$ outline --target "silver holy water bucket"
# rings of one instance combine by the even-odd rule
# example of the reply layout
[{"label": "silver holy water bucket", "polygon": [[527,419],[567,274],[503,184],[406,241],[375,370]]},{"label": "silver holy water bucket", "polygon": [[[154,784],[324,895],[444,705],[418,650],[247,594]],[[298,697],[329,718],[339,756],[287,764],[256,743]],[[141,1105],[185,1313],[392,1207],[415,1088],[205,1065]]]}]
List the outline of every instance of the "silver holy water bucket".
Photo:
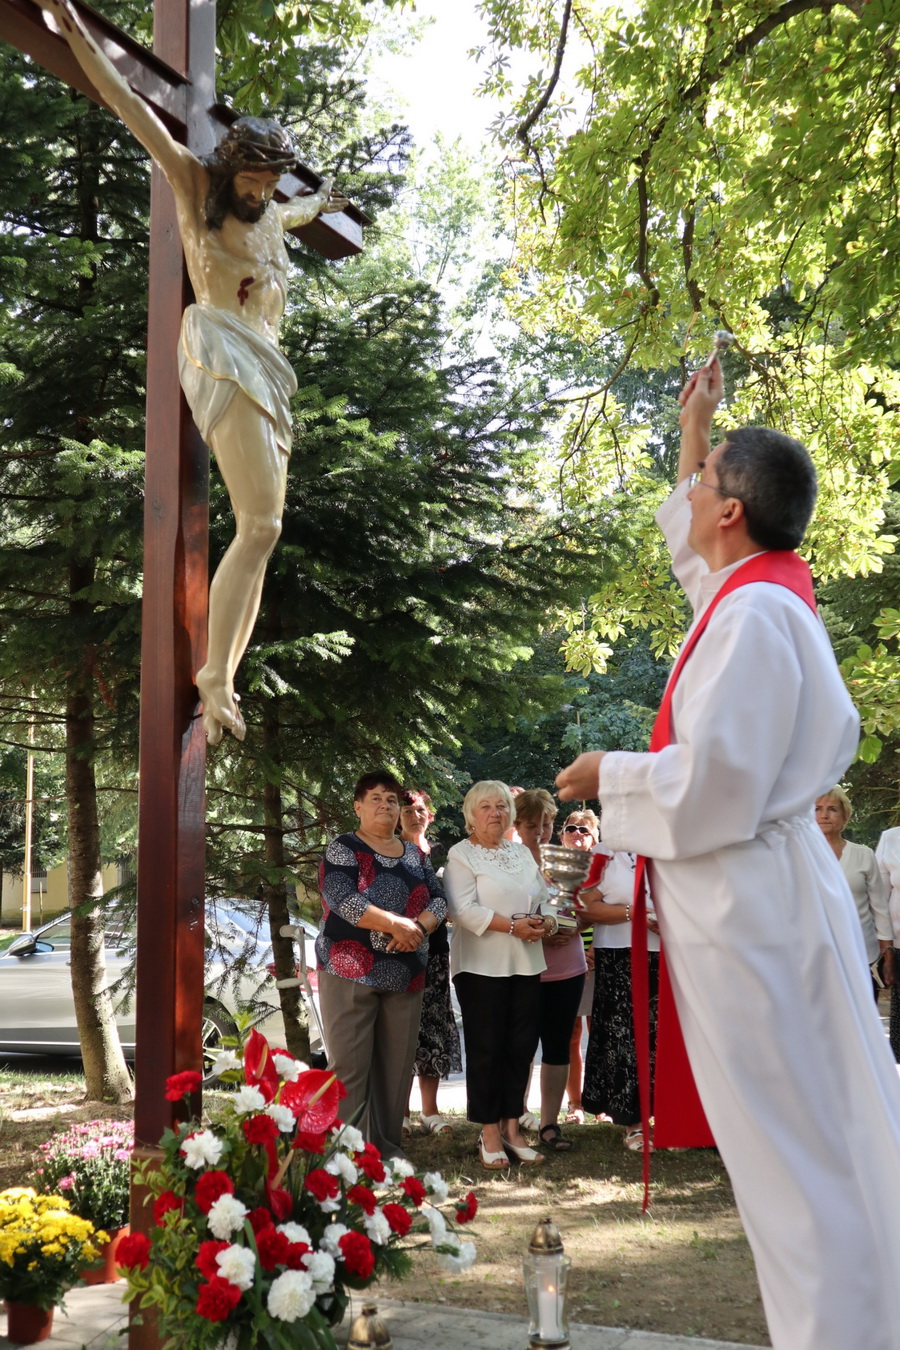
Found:
[{"label": "silver holy water bucket", "polygon": [[582,850],[547,844],[540,846],[541,871],[548,883],[551,898],[540,909],[556,918],[561,932],[574,932],[578,925],[575,915],[575,894],[584,883],[591,868],[592,855]]}]

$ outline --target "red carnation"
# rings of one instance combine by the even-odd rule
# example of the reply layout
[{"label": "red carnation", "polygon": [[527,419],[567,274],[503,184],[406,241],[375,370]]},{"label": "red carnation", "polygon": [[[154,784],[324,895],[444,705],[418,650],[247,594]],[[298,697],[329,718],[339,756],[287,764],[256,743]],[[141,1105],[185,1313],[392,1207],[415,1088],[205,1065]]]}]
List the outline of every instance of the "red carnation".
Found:
[{"label": "red carnation", "polygon": [[347,1272],[352,1275],[367,1279],[372,1275],[375,1265],[375,1257],[370,1240],[366,1235],[351,1230],[339,1239],[338,1247]]},{"label": "red carnation", "polygon": [[399,1188],[403,1192],[411,1199],[416,1206],[421,1206],[427,1195],[426,1188],[418,1178],[412,1176],[404,1179]]},{"label": "red carnation", "polygon": [[216,1274],[204,1285],[199,1287],[196,1311],[199,1315],[213,1322],[225,1321],[242,1297],[242,1291],[235,1285]]},{"label": "red carnation", "polygon": [[219,1268],[216,1261],[217,1255],[229,1247],[230,1242],[219,1240],[207,1240],[200,1244],[195,1261],[196,1266],[204,1277],[209,1280],[219,1275]]},{"label": "red carnation", "polygon": [[273,1226],[265,1229],[257,1235],[257,1250],[260,1263],[263,1269],[270,1271],[274,1270],[277,1266],[286,1264],[291,1244],[286,1235]]},{"label": "red carnation", "polygon": [[260,1206],[251,1211],[247,1216],[247,1220],[250,1224],[253,1231],[257,1236],[267,1228],[275,1226],[273,1216],[270,1210],[264,1206]]},{"label": "red carnation", "polygon": [[352,1203],[358,1204],[367,1215],[372,1215],[377,1205],[377,1200],[373,1191],[362,1184],[351,1187],[347,1192],[347,1199]]},{"label": "red carnation", "polygon": [[305,1184],[306,1188],[320,1203],[329,1199],[336,1199],[339,1194],[339,1183],[337,1177],[320,1168],[311,1170],[306,1178]]},{"label": "red carnation", "polygon": [[392,1231],[402,1237],[408,1233],[412,1223],[412,1217],[408,1210],[401,1205],[389,1202],[382,1207],[382,1211]]},{"label": "red carnation", "polygon": [[163,1226],[164,1218],[168,1212],[175,1211],[180,1215],[183,1211],[184,1202],[183,1198],[179,1197],[171,1190],[167,1190],[160,1195],[155,1202],[153,1208],[154,1222],[156,1226]]},{"label": "red carnation", "polygon": [[276,1123],[270,1116],[263,1114],[259,1114],[246,1118],[242,1123],[242,1128],[246,1138],[251,1145],[257,1145],[266,1146],[275,1142],[279,1132]]},{"label": "red carnation", "polygon": [[380,1152],[375,1145],[367,1143],[362,1151],[354,1155],[354,1161],[359,1170],[373,1182],[383,1182],[386,1175]]},{"label": "red carnation", "polygon": [[212,1170],[201,1174],[197,1181],[194,1198],[199,1208],[204,1214],[208,1214],[212,1206],[222,1195],[234,1195],[234,1185],[227,1173],[221,1170]]},{"label": "red carnation", "polygon": [[478,1207],[477,1199],[474,1193],[470,1191],[466,1196],[464,1201],[458,1201],[456,1217],[458,1223],[463,1224],[468,1222],[475,1218]]},{"label": "red carnation", "polygon": [[307,1269],[303,1258],[311,1252],[312,1248],[308,1244],[301,1242],[296,1243],[289,1243],[287,1253],[285,1259],[285,1264],[289,1270],[301,1271]]},{"label": "red carnation", "polygon": [[146,1269],[150,1259],[151,1243],[145,1234],[136,1231],[121,1239],[116,1250],[116,1266],[131,1269],[135,1268]]},{"label": "red carnation", "polygon": [[165,1096],[166,1100],[177,1103],[181,1098],[198,1090],[202,1080],[202,1075],[198,1071],[188,1070],[173,1075],[167,1078]]},{"label": "red carnation", "polygon": [[292,1144],[293,1149],[300,1149],[313,1154],[322,1155],[327,1151],[327,1139],[324,1132],[315,1133],[311,1132],[298,1132]]}]

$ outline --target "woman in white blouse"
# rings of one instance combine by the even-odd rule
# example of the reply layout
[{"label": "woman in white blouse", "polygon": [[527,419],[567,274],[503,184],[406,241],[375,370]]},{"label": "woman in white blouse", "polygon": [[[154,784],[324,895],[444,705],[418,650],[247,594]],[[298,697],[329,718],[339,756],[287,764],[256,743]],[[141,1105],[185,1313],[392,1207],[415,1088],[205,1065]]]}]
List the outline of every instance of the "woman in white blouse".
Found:
[{"label": "woman in white blouse", "polygon": [[882,972],[885,983],[891,988],[891,999],[889,1033],[890,1043],[896,1059],[900,1064],[900,984],[897,979],[898,969],[897,948],[900,948],[900,827],[894,827],[882,832],[875,854],[884,883],[889,895],[889,911],[893,933],[893,946],[885,955],[882,966]]},{"label": "woman in white blouse", "polygon": [[539,976],[545,965],[541,940],[549,927],[540,916],[530,914],[547,890],[529,849],[503,838],[514,815],[513,799],[505,784],[488,780],[474,784],[462,802],[468,838],[450,848],[442,879],[452,920],[451,970],[463,1018],[466,1058],[468,1118],[482,1125],[478,1151],[483,1166],[491,1170],[508,1167],[511,1157],[524,1164],[542,1163],[545,1158],[527,1145],[519,1125],[532,1060],[538,1043],[540,995]]},{"label": "woman in white blouse", "polygon": [[[815,811],[817,823],[839,861],[852,893],[858,912],[868,961],[871,967],[884,951],[891,948],[891,926],[888,908],[888,891],[881,874],[875,854],[870,848],[844,839],[842,833],[851,819],[852,809],[848,796],[840,786],[836,786],[816,800]],[[879,987],[873,978],[873,988],[876,1001]]]}]

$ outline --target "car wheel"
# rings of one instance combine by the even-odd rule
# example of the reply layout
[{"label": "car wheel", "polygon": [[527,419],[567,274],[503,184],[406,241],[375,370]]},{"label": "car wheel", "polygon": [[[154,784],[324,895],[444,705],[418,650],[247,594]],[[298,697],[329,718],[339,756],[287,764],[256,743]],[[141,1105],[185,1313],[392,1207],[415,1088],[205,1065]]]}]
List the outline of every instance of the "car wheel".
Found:
[{"label": "car wheel", "polygon": [[208,1003],[204,1005],[201,1038],[201,1044],[204,1069],[208,1070],[223,1037],[236,1035],[236,1026],[226,1012],[216,1004]]}]

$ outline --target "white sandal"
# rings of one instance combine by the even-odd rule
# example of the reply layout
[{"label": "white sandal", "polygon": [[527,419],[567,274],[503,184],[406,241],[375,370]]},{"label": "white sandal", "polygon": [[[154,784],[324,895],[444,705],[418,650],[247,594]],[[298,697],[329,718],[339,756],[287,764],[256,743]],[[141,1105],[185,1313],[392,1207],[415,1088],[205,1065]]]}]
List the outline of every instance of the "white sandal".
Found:
[{"label": "white sandal", "polygon": [[409,1117],[404,1117],[402,1123],[402,1134],[404,1137],[412,1135],[412,1123]]},{"label": "white sandal", "polygon": [[498,1152],[488,1151],[485,1146],[482,1135],[479,1135],[476,1147],[482,1166],[488,1170],[505,1170],[509,1168],[510,1164],[506,1151],[502,1150]]},{"label": "white sandal", "polygon": [[[627,1131],[624,1137],[623,1142],[625,1148],[637,1152],[643,1152],[644,1146],[643,1132],[641,1128],[638,1128]],[[649,1152],[655,1152],[653,1142],[649,1142]]]},{"label": "white sandal", "polygon": [[522,1165],[538,1165],[545,1162],[545,1156],[529,1146],[517,1146],[508,1141],[503,1139],[504,1148],[509,1156],[514,1158]]},{"label": "white sandal", "polygon": [[519,1119],[519,1123],[522,1128],[534,1132],[539,1131],[540,1125],[540,1121],[533,1113],[526,1111]]},{"label": "white sandal", "polygon": [[428,1115],[422,1114],[420,1118],[422,1125],[426,1132],[433,1134],[440,1134],[446,1132],[452,1133],[453,1128],[451,1123],[439,1114],[433,1115]]}]

